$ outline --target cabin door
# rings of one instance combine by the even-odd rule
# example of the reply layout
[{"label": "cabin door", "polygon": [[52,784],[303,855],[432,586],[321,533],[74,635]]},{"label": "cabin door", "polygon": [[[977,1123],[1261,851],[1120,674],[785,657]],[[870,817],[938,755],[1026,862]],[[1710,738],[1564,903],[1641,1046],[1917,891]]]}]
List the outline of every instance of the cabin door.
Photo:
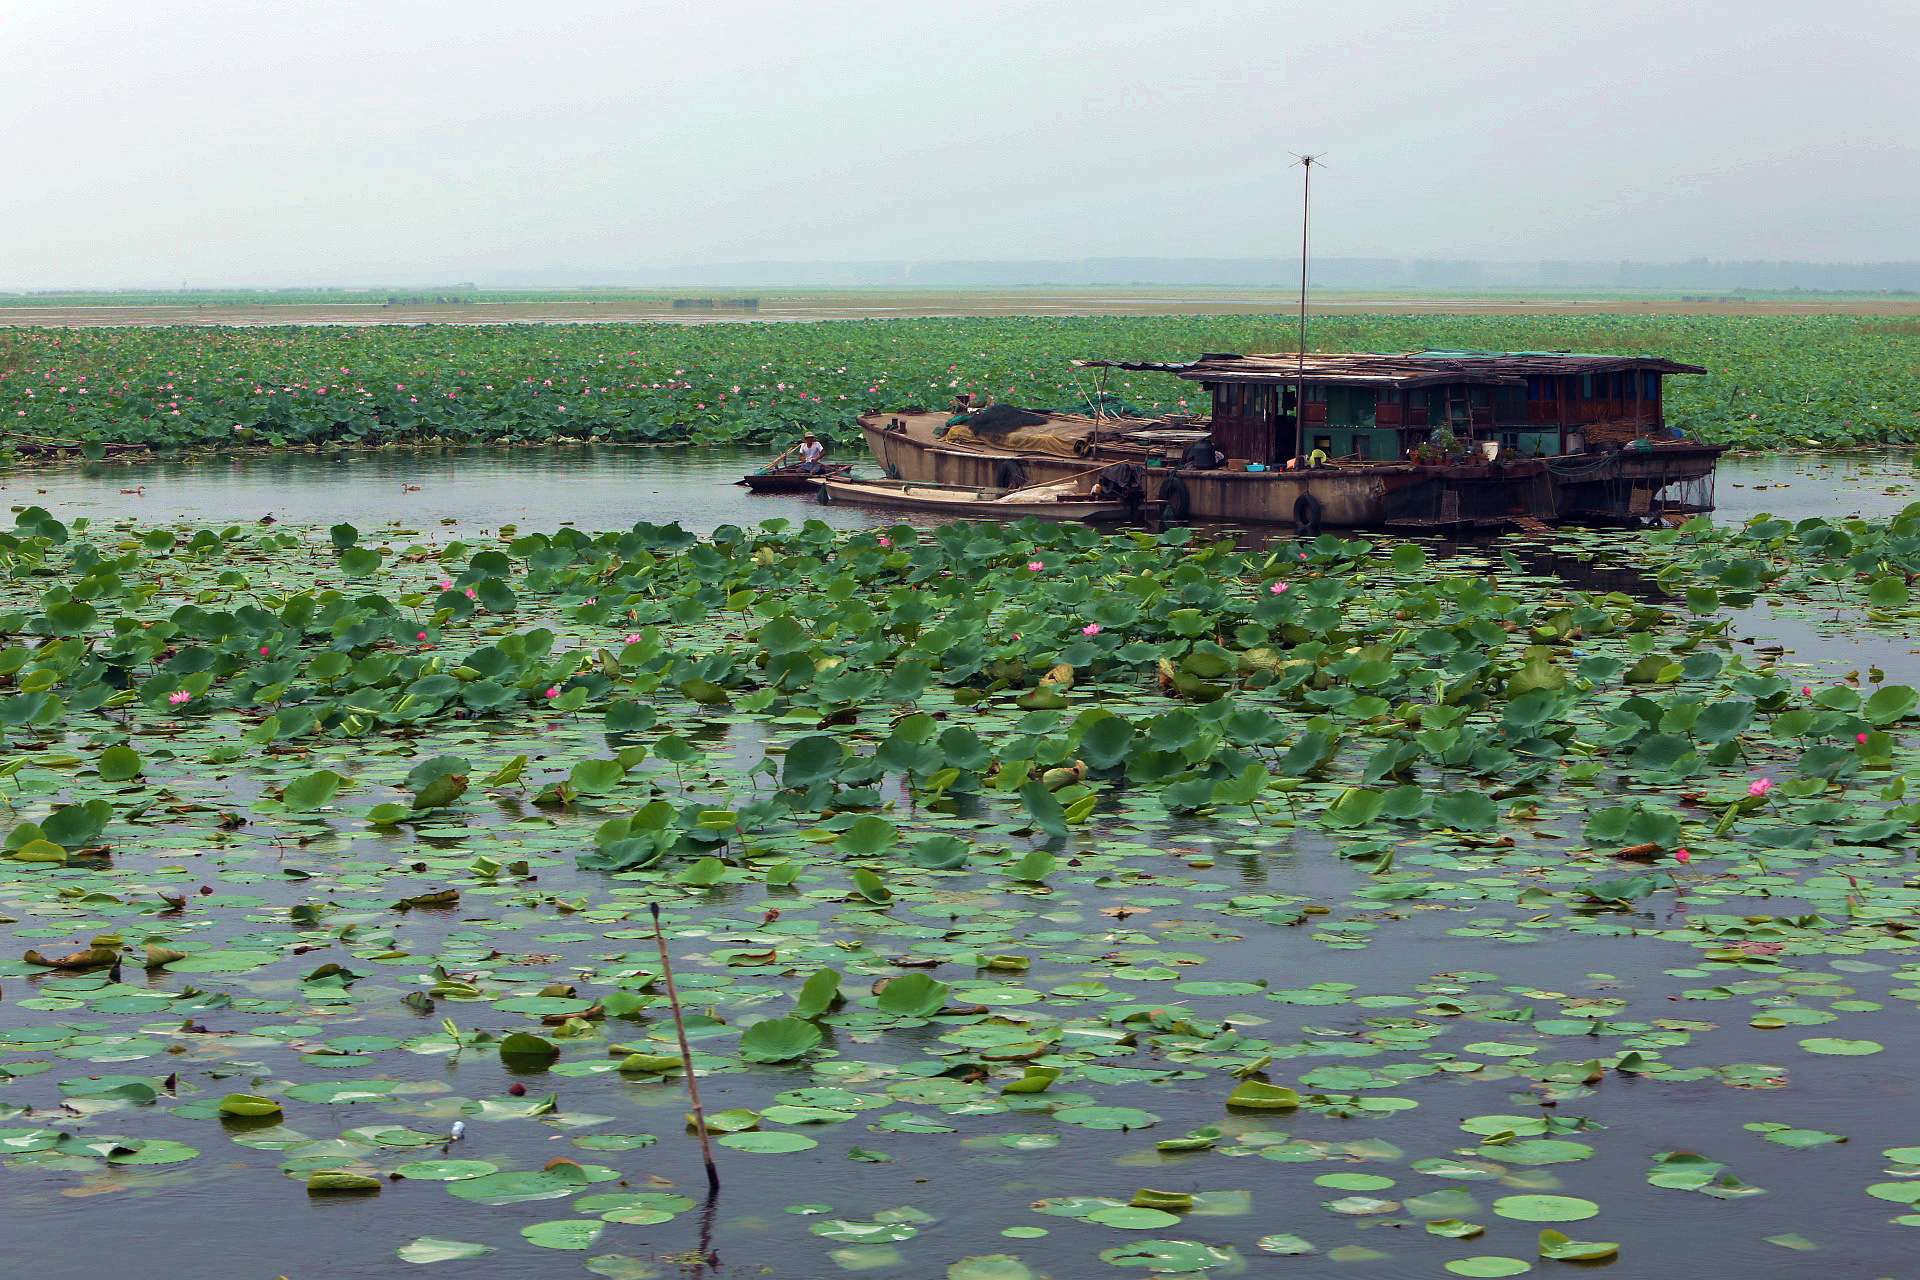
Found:
[{"label": "cabin door", "polygon": [[1216,386],[1214,392],[1214,411],[1210,425],[1215,447],[1229,458],[1264,463],[1272,462],[1273,420],[1276,397],[1272,387],[1246,383],[1224,383]]},{"label": "cabin door", "polygon": [[1273,448],[1269,463],[1284,464],[1300,455],[1299,399],[1296,387],[1277,387],[1272,390],[1279,400],[1273,428]]}]

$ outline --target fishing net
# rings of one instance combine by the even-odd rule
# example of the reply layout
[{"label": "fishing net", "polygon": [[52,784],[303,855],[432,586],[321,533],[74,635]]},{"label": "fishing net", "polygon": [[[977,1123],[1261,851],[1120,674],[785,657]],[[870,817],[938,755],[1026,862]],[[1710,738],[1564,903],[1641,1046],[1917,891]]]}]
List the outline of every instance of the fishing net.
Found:
[{"label": "fishing net", "polygon": [[1014,429],[985,438],[976,435],[970,423],[949,427],[942,438],[946,444],[963,448],[971,444],[980,444],[1000,450],[1009,450],[1022,453],[1038,453],[1064,457],[1076,457],[1076,445],[1083,436],[1080,430],[1045,429],[1038,427]]},{"label": "fishing net", "polygon": [[967,415],[957,425],[963,425],[977,437],[999,436],[1015,430],[1042,425],[1049,421],[1046,414],[1007,404],[995,404]]}]

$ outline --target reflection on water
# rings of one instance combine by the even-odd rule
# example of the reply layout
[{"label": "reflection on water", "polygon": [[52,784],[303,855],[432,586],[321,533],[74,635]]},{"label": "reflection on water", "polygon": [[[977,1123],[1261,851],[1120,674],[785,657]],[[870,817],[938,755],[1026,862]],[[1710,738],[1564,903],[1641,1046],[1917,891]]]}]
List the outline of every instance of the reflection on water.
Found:
[{"label": "reflection on water", "polygon": [[[132,518],[157,522],[231,522],[271,515],[288,524],[325,525],[345,521],[367,526],[396,521],[425,533],[443,527],[463,535],[509,523],[530,531],[569,525],[594,530],[676,521],[700,534],[726,523],[750,525],[772,518],[821,519],[839,528],[940,519],[820,505],[802,496],[754,496],[733,482],[766,460],[766,451],[728,448],[668,449],[585,445],[529,448],[469,447],[319,455],[296,453],[76,465],[0,476],[0,498],[11,506],[42,505],[59,517]],[[1722,459],[1718,484],[1719,520],[1741,522],[1763,512],[1789,518],[1892,514],[1920,496],[1920,464],[1913,453],[1885,452]]]},{"label": "reflection on water", "polygon": [[1821,454],[1816,453],[1722,458],[1717,477],[1715,520],[1724,523],[1741,523],[1763,513],[1795,520],[1818,516],[1829,519],[1890,516],[1920,498],[1920,453],[1886,450],[1857,453]]},{"label": "reflection on water", "polygon": [[92,464],[16,473],[0,478],[0,498],[11,506],[42,505],[63,520],[83,515],[99,520],[129,517],[156,522],[225,522],[258,520],[269,513],[284,524],[324,526],[343,521],[366,527],[396,521],[427,534],[444,527],[450,536],[469,535],[510,523],[531,531],[568,525],[594,531],[627,527],[638,521],[672,522],[703,534],[723,524],[753,525],[774,517],[821,519],[837,527],[862,527],[894,521],[856,508],[821,506],[805,497],[755,496],[734,482],[769,456],[763,450],[642,448],[586,445],[519,449],[474,447],[317,455],[304,453],[238,455],[228,460],[188,459]]}]

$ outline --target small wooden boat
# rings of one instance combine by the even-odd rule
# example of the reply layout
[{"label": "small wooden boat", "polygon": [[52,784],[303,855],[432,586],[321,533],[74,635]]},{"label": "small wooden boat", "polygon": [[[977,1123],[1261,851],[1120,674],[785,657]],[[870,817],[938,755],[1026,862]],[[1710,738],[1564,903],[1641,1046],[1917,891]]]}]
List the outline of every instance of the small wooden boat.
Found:
[{"label": "small wooden boat", "polygon": [[851,474],[852,463],[826,464],[816,471],[808,471],[798,465],[773,468],[747,474],[738,483],[755,493],[770,493],[785,494],[813,492],[824,478],[846,478]]},{"label": "small wooden boat", "polygon": [[942,514],[971,519],[1013,520],[1028,517],[1049,520],[1074,520],[1092,522],[1126,520],[1132,513],[1132,505],[1124,501],[1092,497],[1057,484],[1010,489],[888,480],[861,481],[828,478],[819,488],[819,500],[824,503],[838,502]]}]

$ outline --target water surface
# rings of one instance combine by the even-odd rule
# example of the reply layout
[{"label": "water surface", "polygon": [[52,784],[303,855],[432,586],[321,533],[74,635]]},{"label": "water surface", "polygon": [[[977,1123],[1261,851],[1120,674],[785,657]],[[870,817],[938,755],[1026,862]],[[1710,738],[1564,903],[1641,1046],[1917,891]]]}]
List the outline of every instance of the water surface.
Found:
[{"label": "water surface", "polygon": [[[769,456],[761,449],[582,446],[515,448],[484,446],[333,454],[287,453],[85,464],[0,475],[0,499],[13,506],[42,505],[58,516],[222,523],[272,516],[283,523],[329,525],[343,520],[366,527],[396,520],[422,532],[444,527],[461,536],[511,523],[528,530],[569,526],[595,530],[674,521],[700,534],[726,523],[750,525],[772,518],[818,518],[838,527],[861,527],[915,518],[845,507],[823,507],[803,496],[756,496],[733,483]],[[1920,464],[1911,452],[1879,451],[1866,453],[1728,457],[1719,468],[1717,520],[1742,522],[1763,512],[1789,518],[1889,515],[1920,496]]]},{"label": "water surface", "polygon": [[588,445],[518,449],[497,447],[389,450],[337,454],[287,453],[241,454],[226,460],[203,458],[158,459],[126,464],[99,463],[19,473],[0,479],[0,495],[9,505],[42,505],[60,518],[135,519],[157,523],[257,521],[268,514],[285,524],[325,526],[344,521],[367,528],[396,520],[423,533],[445,528],[449,536],[471,536],[509,523],[528,530],[570,526],[592,530],[628,527],[638,521],[673,522],[703,534],[722,524],[752,525],[771,518],[820,518],[838,527],[862,527],[883,521],[873,513],[842,507],[824,508],[805,496],[756,496],[734,482],[768,460],[765,450],[655,448]]}]

